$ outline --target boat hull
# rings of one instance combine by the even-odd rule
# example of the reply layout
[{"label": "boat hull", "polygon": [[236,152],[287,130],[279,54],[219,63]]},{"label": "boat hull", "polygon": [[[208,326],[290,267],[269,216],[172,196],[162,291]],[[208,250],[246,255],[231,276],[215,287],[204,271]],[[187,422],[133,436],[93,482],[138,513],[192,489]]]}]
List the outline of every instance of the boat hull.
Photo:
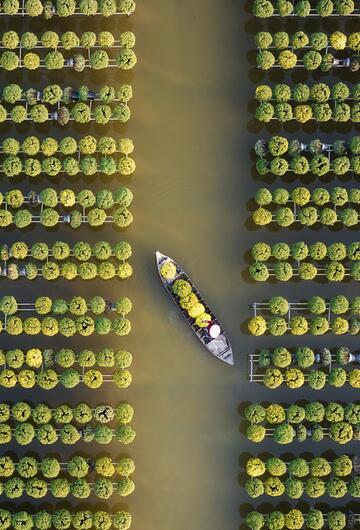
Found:
[{"label": "boat hull", "polygon": [[[188,276],[173,259],[157,251],[155,255],[156,259],[157,269],[161,280],[166,290],[180,311],[199,340],[212,355],[228,364],[233,365],[234,363],[232,347],[220,323],[211,309]],[[193,291],[198,298],[200,303],[204,305],[206,313],[211,314],[213,324],[214,322],[220,326],[221,332],[219,336],[215,338],[211,338],[207,332],[206,328],[201,328],[195,325],[195,322],[179,304],[177,296],[173,293],[172,288],[173,282],[178,279],[183,279],[190,283]],[[172,262],[176,267],[177,272],[175,277],[171,280],[167,280],[161,275],[160,270],[162,265],[167,262]]]}]

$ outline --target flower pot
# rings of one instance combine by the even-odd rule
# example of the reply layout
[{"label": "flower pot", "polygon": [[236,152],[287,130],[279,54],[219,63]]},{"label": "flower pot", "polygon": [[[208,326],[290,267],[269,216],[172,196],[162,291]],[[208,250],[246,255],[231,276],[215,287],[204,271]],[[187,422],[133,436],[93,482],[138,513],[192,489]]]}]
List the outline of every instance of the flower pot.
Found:
[{"label": "flower pot", "polygon": [[94,100],[96,96],[96,92],[92,91],[89,91],[88,94],[88,98],[86,99],[90,100]]},{"label": "flower pot", "polygon": [[320,353],[316,353],[314,356],[315,363],[317,364],[321,364],[321,357]]},{"label": "flower pot", "polygon": [[116,305],[112,302],[108,300],[106,302],[106,307],[105,312],[114,312],[116,309]]},{"label": "flower pot", "polygon": [[41,101],[41,99],[42,93],[39,91],[37,91],[36,94],[36,99],[37,101]]},{"label": "flower pot", "polygon": [[351,529],[356,528],[358,521],[358,516],[352,512],[350,511],[345,514],[346,518],[346,527],[347,529]]},{"label": "flower pot", "polygon": [[65,223],[69,223],[71,222],[71,218],[70,214],[64,214],[63,219],[63,220]]},{"label": "flower pot", "polygon": [[51,118],[56,121],[58,120],[58,113],[59,112],[55,111],[51,113]]},{"label": "flower pot", "polygon": [[27,267],[23,266],[19,268],[19,275],[25,277],[26,275],[26,268]]},{"label": "flower pot", "polygon": [[40,202],[39,195],[34,191],[30,191],[27,196],[30,205],[35,206],[39,204]]},{"label": "flower pot", "polygon": [[45,367],[49,367],[53,366],[55,362],[55,358],[54,351],[51,349],[46,349],[43,351],[44,365]]},{"label": "flower pot", "polygon": [[1,260],[4,261],[8,260],[10,256],[9,248],[8,245],[4,244],[1,248]]},{"label": "flower pot", "polygon": [[95,460],[93,459],[87,459],[87,463],[88,463],[90,471],[91,470],[95,470]]},{"label": "flower pot", "polygon": [[307,144],[301,143],[300,144],[300,151],[307,151],[308,149],[308,148]]},{"label": "flower pot", "polygon": [[71,58],[67,60],[67,66],[72,67],[74,66],[74,60],[75,59]]},{"label": "flower pot", "polygon": [[351,63],[351,59],[349,56],[348,58],[344,58],[342,61],[342,65],[345,67],[350,67]]}]

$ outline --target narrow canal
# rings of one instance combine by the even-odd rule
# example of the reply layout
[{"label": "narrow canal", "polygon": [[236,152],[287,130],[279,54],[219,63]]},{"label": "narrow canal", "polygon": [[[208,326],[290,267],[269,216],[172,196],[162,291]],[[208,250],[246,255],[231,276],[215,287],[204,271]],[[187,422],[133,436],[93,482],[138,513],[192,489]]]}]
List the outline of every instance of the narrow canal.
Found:
[{"label": "narrow canal", "polygon": [[[136,251],[136,271],[131,288],[136,290],[135,333],[131,336],[135,357],[135,381],[132,390],[137,412],[138,440],[136,444],[137,490],[131,500],[137,528],[176,530],[233,530],[239,527],[240,488],[238,481],[240,444],[238,408],[241,400],[249,399],[249,386],[246,382],[246,337],[240,333],[239,323],[246,318],[251,287],[242,280],[243,253],[247,246],[244,224],[248,214],[251,136],[247,129],[248,116],[247,109],[251,83],[248,79],[247,51],[251,46],[251,39],[245,32],[244,24],[249,15],[244,12],[242,2],[206,0],[175,2],[158,0],[138,9],[134,22],[140,60],[135,75],[135,109],[128,133],[136,142],[138,171],[133,181],[135,195],[133,240]],[[230,334],[235,351],[236,367],[232,368],[210,357],[192,335],[158,281],[153,256],[156,248],[173,257],[184,267],[215,309]]]}]

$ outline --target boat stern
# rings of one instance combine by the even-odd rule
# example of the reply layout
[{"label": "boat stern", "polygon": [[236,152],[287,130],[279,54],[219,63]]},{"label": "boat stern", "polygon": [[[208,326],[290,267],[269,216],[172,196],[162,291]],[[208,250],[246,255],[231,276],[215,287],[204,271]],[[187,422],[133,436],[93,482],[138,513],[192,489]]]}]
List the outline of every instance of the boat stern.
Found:
[{"label": "boat stern", "polygon": [[223,361],[232,366],[234,365],[234,360],[232,348],[230,347],[229,351],[228,351],[226,356],[223,359]]}]

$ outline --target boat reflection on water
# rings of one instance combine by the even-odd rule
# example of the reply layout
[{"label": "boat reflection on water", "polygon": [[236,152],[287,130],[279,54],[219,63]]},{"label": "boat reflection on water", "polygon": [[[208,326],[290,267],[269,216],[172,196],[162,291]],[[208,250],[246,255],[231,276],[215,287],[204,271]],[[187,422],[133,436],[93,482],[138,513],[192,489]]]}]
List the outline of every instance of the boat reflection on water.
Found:
[{"label": "boat reflection on water", "polygon": [[[232,348],[222,326],[211,309],[185,272],[179,266],[173,259],[157,251],[155,255],[158,272],[161,280],[165,288],[185,318],[191,328],[198,338],[211,354],[230,365],[234,364]],[[196,317],[196,315],[190,317],[188,309],[181,304],[181,300],[193,295],[195,295],[196,301],[199,307],[203,306],[205,312]],[[187,282],[191,288],[191,293],[189,293],[182,298],[174,290],[180,281]],[[183,287],[188,287],[185,283]]]}]

